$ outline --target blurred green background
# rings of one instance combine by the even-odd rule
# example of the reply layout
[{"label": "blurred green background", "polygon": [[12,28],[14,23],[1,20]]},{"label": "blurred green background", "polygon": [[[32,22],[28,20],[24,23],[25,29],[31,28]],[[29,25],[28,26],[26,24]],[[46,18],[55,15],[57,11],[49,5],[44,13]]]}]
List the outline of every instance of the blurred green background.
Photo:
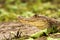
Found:
[{"label": "blurred green background", "polygon": [[0,0],[0,22],[5,21],[17,21],[17,17],[22,16],[27,18],[33,16],[34,14],[38,14],[47,16],[53,18],[60,19],[60,0]]}]

